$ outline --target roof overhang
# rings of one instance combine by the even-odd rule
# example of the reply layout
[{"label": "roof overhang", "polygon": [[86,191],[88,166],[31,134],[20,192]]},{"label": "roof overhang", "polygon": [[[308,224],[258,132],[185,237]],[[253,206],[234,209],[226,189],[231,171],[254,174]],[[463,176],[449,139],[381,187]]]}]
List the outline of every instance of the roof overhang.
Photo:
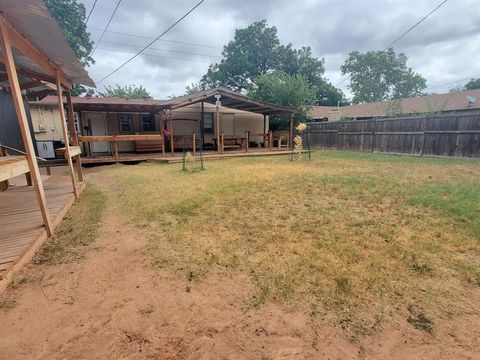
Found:
[{"label": "roof overhang", "polygon": [[268,115],[281,115],[294,114],[295,110],[285,107],[257,100],[223,87],[220,87],[203,91],[190,95],[188,95],[163,102],[162,106],[166,109],[172,110],[184,107],[190,105],[202,102],[210,103],[216,105],[218,95],[222,107],[225,107],[250,112]]},{"label": "roof overhang", "polygon": [[[60,75],[62,84],[68,87],[73,82],[94,87],[94,83],[71,49],[57,23],[51,16],[42,0],[0,0],[0,20],[3,30],[8,31],[17,72],[31,80],[40,80],[55,83],[55,76]],[[3,63],[3,54],[0,48],[0,63]],[[0,74],[4,73],[3,66],[0,66]]]}]

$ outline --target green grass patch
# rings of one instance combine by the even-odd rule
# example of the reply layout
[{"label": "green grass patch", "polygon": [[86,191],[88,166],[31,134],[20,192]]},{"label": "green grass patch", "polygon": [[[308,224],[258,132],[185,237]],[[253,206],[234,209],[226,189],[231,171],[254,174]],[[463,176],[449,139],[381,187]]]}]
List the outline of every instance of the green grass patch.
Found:
[{"label": "green grass patch", "polygon": [[411,198],[412,205],[419,205],[433,208],[437,211],[452,217],[461,225],[469,228],[476,237],[480,240],[480,185],[472,186],[443,184],[425,187],[416,195]]},{"label": "green grass patch", "polygon": [[34,258],[33,262],[37,264],[54,264],[69,261],[80,258],[84,256],[85,248],[94,240],[101,222],[103,212],[106,206],[106,195],[96,186],[88,183],[86,188],[82,193],[78,202],[73,205],[52,237],[41,248]]}]

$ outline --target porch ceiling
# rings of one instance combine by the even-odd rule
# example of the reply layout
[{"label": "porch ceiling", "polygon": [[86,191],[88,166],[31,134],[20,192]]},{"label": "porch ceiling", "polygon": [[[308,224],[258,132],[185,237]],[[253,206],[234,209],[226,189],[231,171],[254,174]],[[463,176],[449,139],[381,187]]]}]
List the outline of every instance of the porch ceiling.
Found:
[{"label": "porch ceiling", "polygon": [[[95,85],[93,81],[75,55],[57,24],[50,14],[42,0],[0,0],[0,13],[14,28],[18,33],[18,38],[22,40],[30,43],[40,51],[65,74],[69,81],[73,81],[85,85],[94,87]],[[47,70],[29,56],[27,56],[18,48],[18,44],[14,43],[13,55],[18,70],[24,75],[37,80],[41,80],[56,83],[52,73]],[[4,57],[0,49],[0,58]]]}]

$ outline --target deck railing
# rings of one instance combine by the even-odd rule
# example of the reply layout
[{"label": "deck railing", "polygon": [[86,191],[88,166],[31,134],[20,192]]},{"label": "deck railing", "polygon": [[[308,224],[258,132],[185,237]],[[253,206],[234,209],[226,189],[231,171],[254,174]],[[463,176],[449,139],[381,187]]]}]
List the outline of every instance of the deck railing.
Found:
[{"label": "deck railing", "polygon": [[120,160],[119,153],[118,144],[119,142],[134,141],[161,141],[162,151],[162,156],[165,157],[165,147],[164,136],[161,134],[145,134],[137,135],[130,134],[126,135],[97,135],[79,136],[79,141],[84,142],[108,142],[113,143],[114,153],[113,151],[115,160]]}]

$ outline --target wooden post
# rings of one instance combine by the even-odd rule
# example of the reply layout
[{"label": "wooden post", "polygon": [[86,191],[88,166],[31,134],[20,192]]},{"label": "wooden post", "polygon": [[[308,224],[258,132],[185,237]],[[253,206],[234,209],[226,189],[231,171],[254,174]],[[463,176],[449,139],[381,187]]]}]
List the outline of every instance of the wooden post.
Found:
[{"label": "wooden post", "polygon": [[376,133],[376,119],[373,120],[374,124],[373,126],[372,141],[372,148],[371,152],[373,153],[375,150]]},{"label": "wooden post", "polygon": [[219,107],[217,104],[216,109],[216,124],[217,142],[217,151],[220,155],[221,154],[220,137],[221,132],[220,129],[220,116]]},{"label": "wooden post", "polygon": [[196,133],[194,132],[192,136],[192,140],[193,142],[192,144],[193,156],[197,155],[196,154]]},{"label": "wooden post", "polygon": [[[8,189],[9,185],[9,181],[7,180],[0,182],[0,191],[4,191]],[[7,150],[0,146],[0,157],[7,156]]]},{"label": "wooden post", "polygon": [[162,141],[162,157],[164,160],[166,156],[165,153],[165,141],[164,126],[163,119],[162,115],[163,115],[161,111],[159,113],[159,122],[161,131]]},{"label": "wooden post", "polygon": [[46,172],[48,176],[51,176],[51,167],[50,166],[46,166]]},{"label": "wooden post", "polygon": [[25,175],[27,186],[32,186],[32,179],[30,173],[28,172],[29,173],[25,173]]},{"label": "wooden post", "polygon": [[248,152],[249,148],[250,138],[250,131],[246,131],[245,134],[245,143],[246,141],[245,148],[245,152]]},{"label": "wooden post", "polygon": [[[74,112],[71,94],[70,90],[66,91],[67,107],[69,122],[69,128],[73,146],[79,146],[78,135],[75,127],[75,123]],[[84,180],[82,167],[81,162],[81,155],[79,154],[75,156],[75,162],[77,170],[78,179],[81,183]]]},{"label": "wooden post", "polygon": [[169,111],[168,116],[169,117],[170,143],[171,157],[174,157],[174,149],[173,132],[173,115],[171,111]]},{"label": "wooden post", "polygon": [[290,115],[290,127],[289,142],[290,148],[293,148],[293,128],[294,130],[293,124],[295,115],[296,114],[292,113]]},{"label": "wooden post", "polygon": [[57,69],[56,78],[56,83],[58,102],[59,110],[61,121],[63,138],[65,143],[65,155],[67,159],[70,175],[72,183],[73,191],[76,199],[80,198],[77,190],[75,176],[73,166],[72,158],[70,152],[70,147],[65,115],[63,101],[61,79],[60,74]]},{"label": "wooden post", "polygon": [[32,139],[30,133],[28,122],[19,84],[8,33],[4,21],[0,17],[1,42],[3,53],[3,59],[6,69],[12,97],[23,141],[25,147],[26,155],[33,183],[40,208],[47,235],[51,236],[53,232],[53,228],[49,212],[46,203],[46,199],[42,182],[36,158]]},{"label": "wooden post", "polygon": [[220,154],[223,154],[224,152],[224,135],[223,130],[220,134]]},{"label": "wooden post", "polygon": [[269,151],[272,151],[273,145],[273,134],[272,130],[269,130],[268,136],[269,140],[268,139],[269,147]]},{"label": "wooden post", "polygon": [[264,114],[263,125],[263,141],[264,147],[266,147],[267,135],[267,116],[268,115]]},{"label": "wooden post", "polygon": [[116,138],[116,135],[112,135],[114,136],[114,154],[116,162],[117,164],[119,161],[119,153],[118,142]]},{"label": "wooden post", "polygon": [[422,128],[423,132],[422,139],[421,151],[420,156],[424,156],[425,147],[426,143],[426,126],[427,118],[426,116],[423,120],[422,124]]}]

